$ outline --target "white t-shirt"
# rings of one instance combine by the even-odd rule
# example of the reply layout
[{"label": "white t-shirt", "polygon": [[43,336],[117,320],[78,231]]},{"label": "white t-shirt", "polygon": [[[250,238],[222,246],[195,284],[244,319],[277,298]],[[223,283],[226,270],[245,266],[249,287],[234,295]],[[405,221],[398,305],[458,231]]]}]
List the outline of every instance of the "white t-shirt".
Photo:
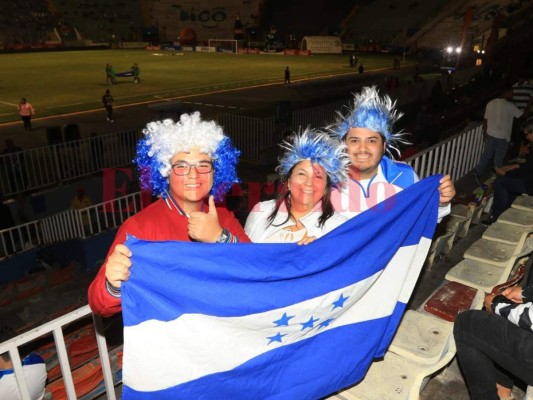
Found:
[{"label": "white t-shirt", "polygon": [[[39,355],[31,354],[22,361],[23,369],[30,395],[32,400],[38,400],[43,399],[44,395],[47,376],[46,366],[43,360]],[[6,370],[0,370],[0,400],[20,400],[21,398],[13,369],[8,369]]]},{"label": "white t-shirt", "polygon": [[[389,183],[383,173],[381,166],[379,166],[376,175],[372,178],[359,181],[349,178],[345,185],[340,189],[333,189],[331,195],[331,200],[335,211],[344,217],[350,219],[369,209],[400,192],[404,189],[391,183]],[[451,204],[446,205],[438,208],[438,223],[451,212]],[[380,209],[379,213],[387,210]],[[418,177],[414,180],[418,182]]]},{"label": "white t-shirt", "polygon": [[328,233],[345,222],[348,219],[335,212],[325,223],[320,227],[318,221],[322,213],[321,208],[321,203],[317,204],[314,211],[312,211],[300,219],[301,224],[306,228],[298,231],[291,232],[285,229],[297,224],[293,220],[288,218],[288,213],[286,207],[282,204],[273,222],[269,224],[268,217],[275,208],[276,200],[269,200],[256,204],[247,219],[245,226],[245,232],[252,242],[257,243],[287,243],[292,240],[296,242],[303,238],[305,235],[318,238]]},{"label": "white t-shirt", "polygon": [[487,104],[484,117],[487,121],[487,134],[495,138],[504,139],[508,142],[510,141],[511,133],[512,131],[513,119],[521,116],[522,112],[511,102],[502,98],[495,98]]}]

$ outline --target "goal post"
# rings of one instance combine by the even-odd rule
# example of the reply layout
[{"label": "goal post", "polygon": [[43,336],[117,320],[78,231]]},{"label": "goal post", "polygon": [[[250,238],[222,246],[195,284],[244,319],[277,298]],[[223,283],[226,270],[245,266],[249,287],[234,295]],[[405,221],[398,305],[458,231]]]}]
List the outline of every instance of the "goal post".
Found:
[{"label": "goal post", "polygon": [[221,52],[232,53],[237,54],[238,50],[238,42],[237,40],[229,39],[208,39],[208,46],[211,47],[215,47],[217,52]]}]

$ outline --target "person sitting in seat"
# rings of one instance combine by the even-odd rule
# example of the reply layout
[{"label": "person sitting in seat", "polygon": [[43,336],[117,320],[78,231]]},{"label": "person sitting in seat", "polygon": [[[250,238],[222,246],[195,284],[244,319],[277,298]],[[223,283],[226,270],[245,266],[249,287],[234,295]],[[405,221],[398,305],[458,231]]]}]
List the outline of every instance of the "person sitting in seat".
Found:
[{"label": "person sitting in seat", "polygon": [[[28,386],[30,397],[33,400],[43,399],[44,395],[47,376],[46,366],[43,359],[39,356],[35,354],[31,354],[22,360],[22,366],[27,386]],[[0,354],[0,399],[5,400],[18,400],[22,398],[18,388],[17,381],[14,372],[12,363],[8,353]]]},{"label": "person sitting in seat", "polygon": [[523,287],[518,286],[505,289],[500,295],[488,294],[485,299],[485,310],[469,310],[458,315],[454,325],[454,338],[456,343],[458,359],[472,400],[502,400],[513,399],[511,394],[515,377],[521,379],[528,385],[533,386],[533,286]]},{"label": "person sitting in seat", "polygon": [[522,146],[521,156],[526,156],[525,162],[521,164],[512,164],[495,169],[498,176],[494,183],[494,193],[492,215],[486,220],[482,221],[482,226],[489,226],[508,208],[512,205],[517,196],[524,194],[533,195],[533,152],[531,148],[533,141],[533,117],[527,120],[523,127],[524,136],[527,143]]}]

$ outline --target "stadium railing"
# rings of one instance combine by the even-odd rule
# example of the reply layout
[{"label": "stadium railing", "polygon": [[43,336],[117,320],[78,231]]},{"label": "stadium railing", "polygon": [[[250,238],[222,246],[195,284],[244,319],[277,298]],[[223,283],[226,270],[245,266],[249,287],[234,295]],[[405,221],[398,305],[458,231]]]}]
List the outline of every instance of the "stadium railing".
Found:
[{"label": "stadium railing", "polygon": [[37,220],[0,231],[0,256],[8,257],[41,246],[73,239],[84,239],[118,227],[129,217],[141,210],[149,202],[143,202],[143,192],[138,192],[93,205],[89,207],[77,210],[68,210]]},{"label": "stadium railing", "polygon": [[[102,233],[108,230],[117,228],[130,216],[142,209],[150,201],[143,201],[143,192],[137,192],[100,203],[80,210],[68,210],[34,221],[0,231],[0,252],[5,256],[10,256],[35,247],[76,238],[82,239]],[[483,138],[481,124],[471,130],[459,133],[440,143],[414,155],[406,160],[417,172],[421,179],[437,173],[445,173],[450,175],[455,182],[471,171],[480,157],[483,146]]]},{"label": "stadium railing", "polygon": [[477,165],[483,149],[483,139],[482,126],[480,122],[480,125],[468,131],[456,134],[447,139],[412,156],[404,160],[413,167],[421,179],[434,174],[443,173],[449,174],[454,181],[461,179]]},{"label": "stadium railing", "polygon": [[60,184],[99,172],[103,168],[114,168],[130,164],[134,154],[138,137],[138,131],[128,131],[78,140],[6,154],[0,155],[0,185],[0,190],[6,198],[30,190],[40,189]]}]

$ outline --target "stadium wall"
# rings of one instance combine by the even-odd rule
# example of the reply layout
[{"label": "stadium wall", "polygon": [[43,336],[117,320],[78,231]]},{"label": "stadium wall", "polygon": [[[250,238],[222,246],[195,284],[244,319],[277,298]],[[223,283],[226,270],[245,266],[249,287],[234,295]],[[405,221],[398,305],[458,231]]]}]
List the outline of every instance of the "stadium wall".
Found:
[{"label": "stadium wall", "polygon": [[206,42],[210,39],[234,39],[234,26],[235,18],[238,14],[244,27],[256,26],[259,13],[260,0],[250,0],[245,2],[241,0],[206,0],[200,4],[194,0],[184,0],[177,3],[172,0],[160,0],[153,3],[151,11],[152,23],[158,27],[162,41],[174,40],[179,37],[182,44],[190,45],[199,42]]}]

